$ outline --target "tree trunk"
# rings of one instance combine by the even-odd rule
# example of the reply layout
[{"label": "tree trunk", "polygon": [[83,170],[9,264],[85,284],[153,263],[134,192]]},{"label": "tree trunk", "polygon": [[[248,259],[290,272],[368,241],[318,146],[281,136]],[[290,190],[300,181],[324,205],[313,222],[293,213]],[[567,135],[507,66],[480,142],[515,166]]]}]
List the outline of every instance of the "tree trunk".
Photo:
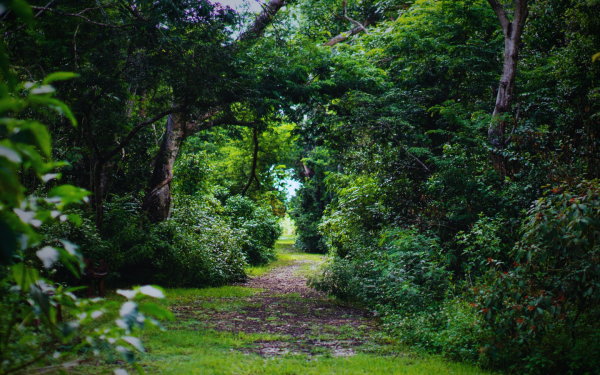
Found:
[{"label": "tree trunk", "polygon": [[[253,158],[250,176],[248,181],[241,194],[244,197],[246,193],[255,178],[256,169],[259,145],[258,136],[258,132],[256,128],[253,129],[253,141],[254,145]],[[256,179],[257,181],[258,183],[258,179]]]},{"label": "tree trunk", "polygon": [[[116,141],[117,145],[113,149],[106,153],[102,153],[97,146],[93,133],[89,124],[89,115],[87,119],[89,138],[94,150],[95,160],[93,164],[93,168],[90,172],[91,181],[90,185],[93,186],[93,190],[96,213],[96,225],[99,233],[102,233],[103,221],[103,204],[104,180],[105,167],[108,161],[121,151],[124,158],[124,147],[128,145],[136,134],[148,125],[153,123],[170,114],[181,109],[179,108],[172,108],[162,112],[150,119],[144,121],[136,125],[121,142]],[[92,169],[92,161],[90,158],[90,169]]]},{"label": "tree trunk", "polygon": [[181,146],[186,137],[186,123],[181,113],[176,113],[168,116],[167,124],[164,137],[159,150],[151,180],[149,186],[149,191],[143,203],[142,209],[147,212],[150,222],[158,222],[166,220],[170,214],[172,204],[171,189],[171,183],[173,176],[173,167]]},{"label": "tree trunk", "polygon": [[102,184],[104,168],[104,163],[102,160],[98,160],[94,165],[93,176],[94,191],[94,196],[96,215],[96,226],[99,233],[102,234],[103,220],[103,205]]},{"label": "tree trunk", "polygon": [[515,0],[515,8],[513,22],[510,21],[504,8],[497,0],[487,0],[496,14],[504,32],[505,46],[503,70],[499,85],[498,92],[490,126],[488,132],[488,136],[493,147],[492,158],[494,166],[498,171],[502,177],[506,177],[506,166],[505,159],[502,153],[508,142],[505,139],[507,124],[506,114],[510,114],[514,93],[517,69],[520,40],[528,13],[527,0]]},{"label": "tree trunk", "polygon": [[[173,166],[181,146],[186,138],[198,131],[219,125],[216,121],[202,124],[202,121],[209,119],[222,109],[216,107],[211,109],[199,118],[197,122],[186,123],[183,113],[170,114],[164,137],[156,159],[154,171],[149,184],[149,191],[141,208],[146,211],[151,222],[158,222],[166,220],[169,216],[172,204],[171,189],[171,181],[173,177]],[[277,12],[286,4],[284,0],[270,0],[263,8],[263,10],[248,29],[238,37],[236,44],[250,42],[259,38],[270,23]],[[235,121],[226,121],[222,123],[235,124]]]}]

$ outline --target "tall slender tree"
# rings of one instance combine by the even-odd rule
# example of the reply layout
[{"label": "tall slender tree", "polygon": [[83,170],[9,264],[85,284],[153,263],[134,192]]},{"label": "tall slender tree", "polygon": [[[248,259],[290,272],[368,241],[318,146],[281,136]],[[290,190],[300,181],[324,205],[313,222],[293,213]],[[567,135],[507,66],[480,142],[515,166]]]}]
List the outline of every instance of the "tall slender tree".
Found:
[{"label": "tall slender tree", "polygon": [[[509,18],[506,10],[498,0],[488,0],[498,19],[503,31],[505,44],[503,70],[498,89],[498,92],[490,126],[488,132],[488,136],[493,146],[494,150],[492,156],[492,160],[496,168],[503,178],[506,174],[505,159],[502,152],[510,141],[511,138],[505,139],[505,133],[511,121],[506,117],[511,113],[511,109],[514,98],[515,86],[519,53],[520,41],[528,14],[527,0],[515,0],[514,5],[514,13],[512,21]],[[518,115],[513,120],[513,133],[516,126]]]}]

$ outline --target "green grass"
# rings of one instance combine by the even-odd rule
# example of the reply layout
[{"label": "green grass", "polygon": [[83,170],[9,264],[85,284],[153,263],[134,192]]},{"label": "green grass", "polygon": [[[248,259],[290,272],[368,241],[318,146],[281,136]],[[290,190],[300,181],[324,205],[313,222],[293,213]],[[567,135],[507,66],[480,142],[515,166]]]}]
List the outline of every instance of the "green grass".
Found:
[{"label": "green grass", "polygon": [[437,357],[400,354],[395,356],[380,356],[372,354],[358,354],[353,357],[330,357],[326,356],[312,357],[301,355],[289,355],[270,358],[266,358],[253,354],[246,354],[241,351],[257,340],[266,341],[276,339],[270,335],[258,334],[241,334],[205,331],[154,331],[145,333],[143,339],[149,351],[142,359],[140,363],[147,373],[178,374],[466,374],[489,374],[487,372],[468,365],[449,362]]},{"label": "green grass", "polygon": [[[390,355],[379,355],[375,353],[359,353],[352,357],[332,357],[327,355],[312,357],[304,355],[288,355],[266,358],[252,353],[248,350],[255,341],[264,342],[282,340],[280,336],[265,334],[249,334],[208,331],[178,330],[159,331],[158,329],[147,329],[141,337],[147,350],[138,361],[147,374],[253,374],[296,375],[305,374],[405,374],[409,375],[434,374],[446,374],[483,375],[492,373],[466,364],[450,362],[438,356],[427,356],[397,352]],[[100,366],[96,363],[83,365],[78,369],[84,373],[111,374],[114,367]],[[123,366],[128,369],[130,374],[136,373],[134,369]]]},{"label": "green grass", "polygon": [[[276,243],[275,248],[277,252],[277,260],[268,265],[262,266],[249,267],[245,270],[250,277],[255,277],[263,275],[267,273],[274,268],[288,265],[295,261],[305,261],[303,260],[321,262],[324,260],[324,255],[316,254],[298,253],[293,246],[295,241],[296,236],[292,235],[290,236],[282,236]],[[301,272],[310,272],[310,266],[302,267]]]},{"label": "green grass", "polygon": [[[308,349],[316,356],[308,356],[304,354],[263,357],[251,351],[260,343],[272,342],[293,343],[294,339],[288,336],[263,333],[223,332],[200,328],[194,323],[202,323],[202,314],[196,319],[186,322],[175,321],[166,323],[167,330],[162,331],[156,328],[148,328],[140,335],[147,352],[137,357],[146,374],[298,374],[454,374],[492,374],[467,364],[451,362],[437,356],[419,355],[399,346],[390,338],[371,340],[363,346],[364,352],[357,349],[357,355],[350,357],[333,357],[329,351],[317,346]],[[165,289],[165,300],[161,303],[170,307],[195,305],[207,309],[222,311],[239,309],[243,305],[248,304],[259,290],[238,286],[225,286],[216,288],[177,288]],[[293,237],[278,242],[277,247],[279,259],[271,265],[263,267],[254,267],[249,270],[252,276],[264,274],[274,267],[283,266],[292,262],[306,260],[322,262],[325,256],[293,252]],[[346,326],[330,325],[311,339],[318,340],[334,339],[339,340],[361,337],[362,330]],[[116,366],[125,367],[132,375],[136,370],[120,361],[109,365],[95,358],[77,368],[73,373],[96,374],[112,374]],[[282,306],[302,297],[298,294],[278,296],[286,301]],[[302,266],[299,272],[315,272]],[[280,317],[272,319],[285,319]]]}]

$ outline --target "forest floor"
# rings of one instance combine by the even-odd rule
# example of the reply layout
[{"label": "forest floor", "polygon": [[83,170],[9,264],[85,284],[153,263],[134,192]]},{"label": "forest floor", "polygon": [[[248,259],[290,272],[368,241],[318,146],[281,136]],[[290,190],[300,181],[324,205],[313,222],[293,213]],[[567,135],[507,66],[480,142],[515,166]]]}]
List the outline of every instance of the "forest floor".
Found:
[{"label": "forest floor", "polygon": [[292,238],[281,238],[277,245],[279,259],[269,266],[249,269],[250,278],[246,284],[202,289],[166,289],[166,304],[175,315],[175,320],[165,323],[166,331],[153,330],[145,331],[141,336],[147,351],[138,362],[147,374],[388,374],[487,374],[487,372],[468,365],[450,362],[439,357],[414,354],[397,344],[379,329],[379,322],[372,312],[328,297],[307,286],[307,278],[314,274],[325,259],[324,256],[294,252]]}]

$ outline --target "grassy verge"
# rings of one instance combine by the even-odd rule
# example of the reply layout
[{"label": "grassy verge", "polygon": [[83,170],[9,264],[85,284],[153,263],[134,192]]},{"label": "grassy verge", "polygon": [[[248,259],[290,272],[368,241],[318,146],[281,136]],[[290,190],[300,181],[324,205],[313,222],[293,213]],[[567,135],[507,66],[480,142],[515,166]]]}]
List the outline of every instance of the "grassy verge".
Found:
[{"label": "grassy verge", "polygon": [[[302,345],[308,346],[307,350],[284,355],[266,356],[257,354],[256,347],[272,344],[286,346],[298,345],[298,338],[260,328],[256,333],[235,332],[235,330],[216,330],[214,324],[215,316],[230,317],[222,320],[225,328],[234,320],[255,319],[244,312],[261,304],[260,299],[269,298],[270,316],[259,324],[282,325],[290,324],[287,317],[300,305],[310,301],[296,293],[276,296],[258,295],[262,290],[238,286],[225,286],[216,288],[180,288],[166,289],[166,298],[163,304],[179,314],[175,321],[166,323],[166,330],[151,328],[145,330],[140,337],[147,351],[139,357],[138,363],[147,374],[359,374],[489,374],[489,372],[465,364],[449,362],[440,357],[414,354],[402,347],[391,338],[379,336],[366,339],[368,330],[363,331],[362,326],[331,324],[318,327],[305,337]],[[274,267],[285,266],[297,261],[300,266],[298,272],[307,273],[314,272],[315,263],[325,259],[322,255],[293,253],[293,237],[277,242],[279,258],[273,265],[251,269],[253,276],[264,274]],[[88,361],[77,368],[73,373],[92,374],[112,374],[115,366],[123,366],[132,374],[136,371],[121,361],[112,361],[112,367],[91,356]],[[363,339],[360,349],[356,347],[354,356],[335,356],[334,352],[322,348],[318,343],[352,339]],[[324,308],[312,311],[316,318]],[[331,307],[339,302],[330,300]],[[335,319],[344,319],[343,315]]]}]

